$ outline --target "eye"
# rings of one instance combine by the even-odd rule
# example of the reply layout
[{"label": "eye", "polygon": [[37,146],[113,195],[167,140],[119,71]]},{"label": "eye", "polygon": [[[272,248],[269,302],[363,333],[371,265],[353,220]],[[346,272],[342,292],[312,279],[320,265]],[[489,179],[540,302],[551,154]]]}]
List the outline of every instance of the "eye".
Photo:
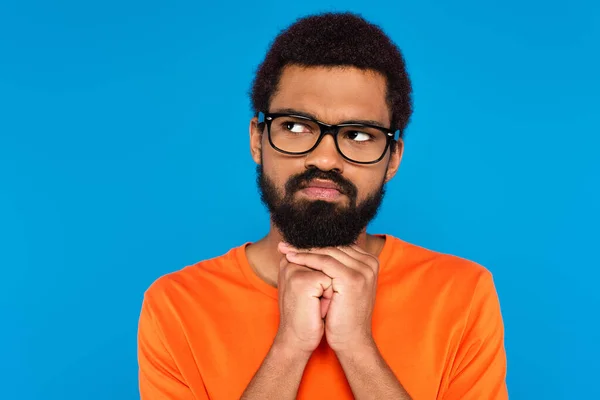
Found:
[{"label": "eye", "polygon": [[282,124],[285,129],[293,133],[303,133],[310,132],[310,128],[306,125],[301,123],[291,121],[287,121]]},{"label": "eye", "polygon": [[358,131],[352,131],[347,133],[347,137],[352,140],[357,142],[368,141],[372,139],[371,135],[367,133]]}]

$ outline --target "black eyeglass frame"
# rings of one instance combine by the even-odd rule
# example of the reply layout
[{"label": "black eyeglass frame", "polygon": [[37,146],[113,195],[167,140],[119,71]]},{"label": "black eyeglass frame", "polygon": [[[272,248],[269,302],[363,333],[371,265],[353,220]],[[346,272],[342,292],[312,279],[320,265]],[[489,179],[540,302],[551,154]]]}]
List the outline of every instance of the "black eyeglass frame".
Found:
[{"label": "black eyeglass frame", "polygon": [[[345,123],[334,125],[325,123],[306,116],[289,113],[272,113],[258,112],[257,116],[259,125],[264,123],[267,127],[268,137],[270,145],[276,150],[282,153],[292,155],[302,155],[310,153],[319,145],[321,141],[327,134],[332,134],[336,148],[339,154],[348,161],[358,164],[375,164],[382,160],[390,147],[391,142],[399,138],[400,130],[393,131],[380,126],[369,124]],[[345,127],[366,127],[376,129],[385,133],[387,138],[386,145],[380,157],[373,161],[366,162],[353,160],[343,154],[338,144],[337,135],[340,129]],[[271,124],[274,119],[280,117],[291,117],[312,122],[318,125],[320,130],[320,134],[315,144],[308,150],[301,152],[291,152],[280,149],[273,142],[271,136]]]}]

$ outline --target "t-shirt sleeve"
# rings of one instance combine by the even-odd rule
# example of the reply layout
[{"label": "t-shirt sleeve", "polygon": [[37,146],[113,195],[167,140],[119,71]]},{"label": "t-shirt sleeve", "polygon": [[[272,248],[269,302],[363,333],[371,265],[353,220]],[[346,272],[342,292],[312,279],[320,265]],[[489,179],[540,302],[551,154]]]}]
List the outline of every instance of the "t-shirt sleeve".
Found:
[{"label": "t-shirt sleeve", "polygon": [[457,352],[450,374],[449,384],[442,398],[444,400],[502,400],[509,399],[506,384],[506,357],[504,343],[504,330],[499,301],[491,273],[487,271],[481,275],[476,287],[462,339]]},{"label": "t-shirt sleeve", "polygon": [[143,303],[138,328],[138,353],[139,375],[139,387],[141,400],[153,400],[157,399],[174,400],[185,400],[190,399],[208,400],[208,396],[205,392],[201,393],[193,393],[186,383],[166,345],[164,336],[154,318],[151,307],[146,297]]}]

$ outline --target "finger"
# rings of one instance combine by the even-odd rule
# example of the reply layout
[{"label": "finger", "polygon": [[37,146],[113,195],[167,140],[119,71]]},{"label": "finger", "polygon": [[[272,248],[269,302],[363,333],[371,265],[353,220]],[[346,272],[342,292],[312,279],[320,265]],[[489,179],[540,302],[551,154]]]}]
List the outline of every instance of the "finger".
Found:
[{"label": "finger", "polygon": [[325,248],[318,248],[308,251],[304,251],[313,254],[318,254],[327,255],[339,261],[347,267],[363,273],[365,268],[373,270],[372,266],[366,264],[367,262],[372,261],[369,256],[355,251],[344,251],[345,247],[327,247]]},{"label": "finger", "polygon": [[352,245],[354,246],[339,247],[339,250],[345,253],[349,256],[361,262],[361,264],[369,268],[374,272],[377,273],[379,269],[379,262],[378,258],[371,254],[363,251],[358,246]]},{"label": "finger", "polygon": [[323,320],[326,316],[329,309],[330,304],[332,300],[333,294],[334,294],[333,285],[331,285],[328,287],[324,289],[321,299],[321,317]]},{"label": "finger", "polygon": [[282,254],[286,254],[293,251],[297,252],[298,250],[294,248],[288,244],[284,242],[279,242],[278,245],[278,249]]},{"label": "finger", "polygon": [[322,286],[322,290],[324,291],[332,285],[332,278],[320,270],[289,260],[285,255],[282,259],[283,268],[285,273],[288,278],[292,275],[298,274],[302,275],[306,275],[311,277],[315,277],[316,281]]},{"label": "finger", "polygon": [[328,255],[336,259],[349,267],[353,267],[353,264],[356,264],[357,261],[360,261],[359,258],[355,257],[350,254],[346,252],[342,251],[342,247],[328,247],[324,248],[320,248],[309,251],[311,253]]},{"label": "finger", "polygon": [[301,252],[299,253],[290,253],[286,254],[286,258],[291,262],[302,265],[307,267],[324,273],[332,279],[348,277],[354,271],[346,266],[336,259],[326,254]]},{"label": "finger", "polygon": [[369,253],[356,244],[351,244],[353,245],[347,246],[347,247],[351,248],[363,254],[367,254],[370,255],[370,253]]},{"label": "finger", "polygon": [[326,316],[329,308],[330,302],[330,300],[328,299],[321,298],[320,303],[320,311],[321,319],[325,319]]},{"label": "finger", "polygon": [[[348,248],[354,250],[346,253],[353,255],[353,257],[358,259],[362,259],[366,256],[375,257],[369,253],[358,246],[354,244],[349,246],[325,247],[320,248],[304,249],[299,249],[292,246],[284,242],[280,242],[278,246],[280,251],[285,254],[292,252],[300,253],[301,252],[305,252],[321,254],[330,254],[330,249],[343,249]],[[358,254],[358,257],[354,256]]]},{"label": "finger", "polygon": [[284,242],[280,242],[278,245],[278,250],[283,253],[286,254],[290,252],[298,252],[296,253],[303,252],[310,252],[320,249],[318,248],[305,248],[303,249],[297,248],[288,243]]}]

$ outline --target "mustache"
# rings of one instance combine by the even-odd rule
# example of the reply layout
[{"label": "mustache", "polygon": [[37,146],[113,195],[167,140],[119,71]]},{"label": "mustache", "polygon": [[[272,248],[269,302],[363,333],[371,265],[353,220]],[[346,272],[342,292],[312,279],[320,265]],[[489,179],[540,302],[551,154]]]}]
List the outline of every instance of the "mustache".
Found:
[{"label": "mustache", "polygon": [[312,168],[289,178],[285,186],[286,192],[290,196],[297,191],[301,189],[311,181],[315,179],[328,180],[336,184],[339,188],[341,193],[346,195],[351,199],[356,198],[357,192],[356,186],[351,182],[343,177],[338,173],[331,171],[323,171],[316,168]]}]

